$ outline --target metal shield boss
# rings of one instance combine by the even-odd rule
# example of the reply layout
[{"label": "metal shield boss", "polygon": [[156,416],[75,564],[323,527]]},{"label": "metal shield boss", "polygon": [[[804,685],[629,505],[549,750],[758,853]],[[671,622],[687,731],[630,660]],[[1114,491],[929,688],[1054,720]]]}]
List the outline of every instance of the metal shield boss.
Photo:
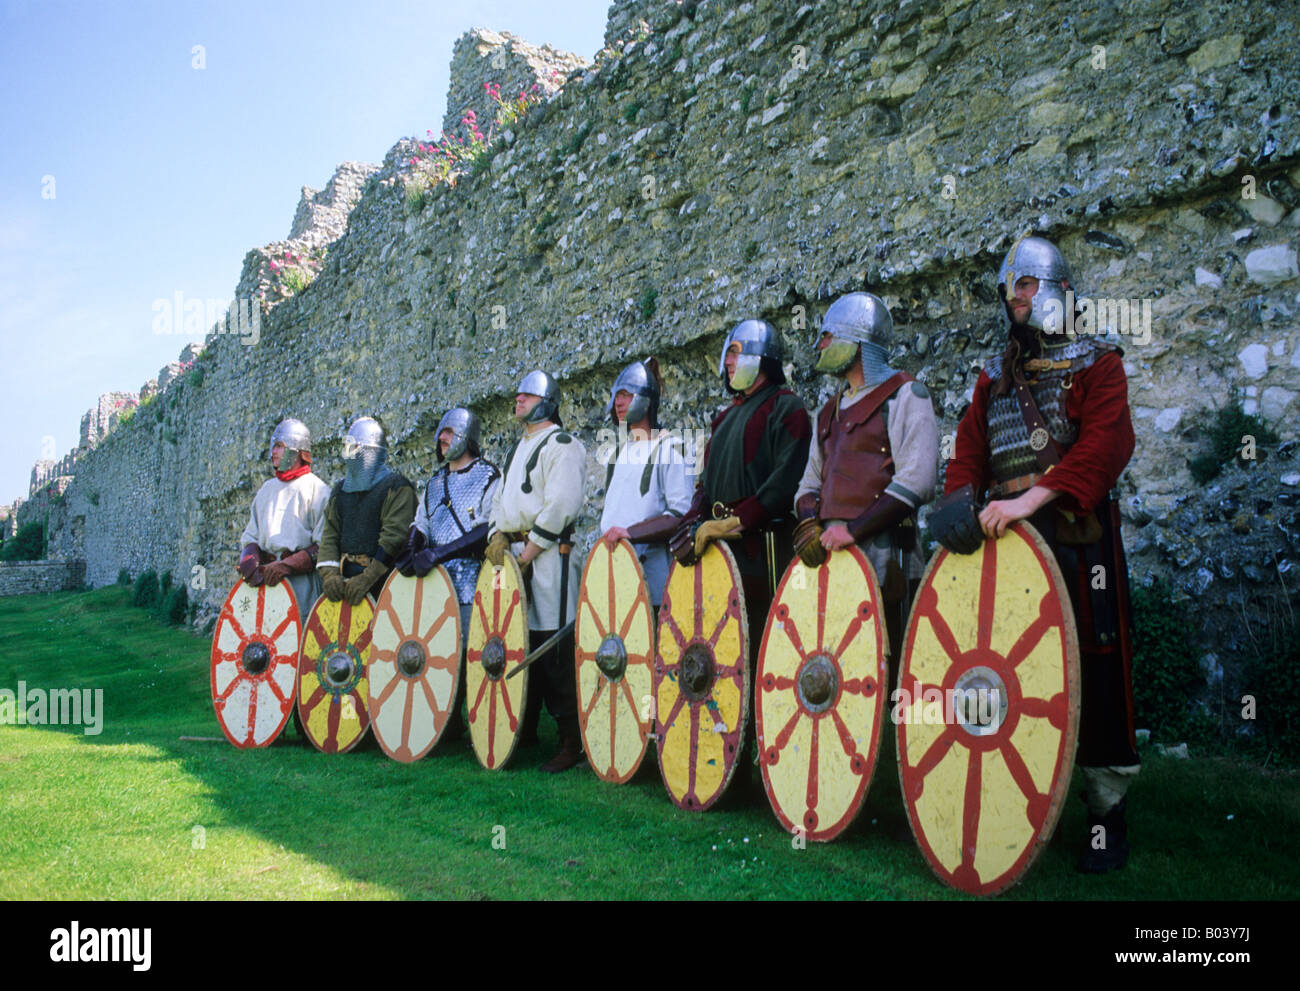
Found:
[{"label": "metal shield boss", "polygon": [[461,619],[456,591],[446,570],[439,565],[422,578],[406,577],[395,571],[387,579],[376,603],[372,634],[372,652],[368,676],[370,721],[381,748],[388,756],[403,762],[413,762],[428,753],[451,718],[460,674]]},{"label": "metal shield boss", "polygon": [[853,822],[865,798],[878,756],[888,683],[887,642],[880,606],[880,591],[870,563],[855,545],[829,554],[824,565],[810,570],[796,557],[785,573],[768,615],[756,672],[756,729],[764,787],[775,814],[787,830],[815,841],[833,840]]},{"label": "metal shield boss", "polygon": [[314,746],[326,753],[343,753],[355,748],[369,728],[368,696],[368,669],[371,653],[371,626],[374,614],[372,602],[368,597],[355,607],[341,599],[338,603],[321,596],[308,619],[299,656],[298,710],[305,733]]},{"label": "metal shield boss", "polygon": [[985,540],[979,552],[962,556],[941,549],[931,561],[911,609],[895,706],[901,788],[912,830],[930,867],[945,883],[971,894],[994,895],[1012,886],[1026,873],[1056,827],[1073,768],[1079,723],[1079,656],[1075,618],[1062,576],[1050,548],[1031,525],[1018,521],[998,540]]},{"label": "metal shield boss", "polygon": [[659,617],[654,697],[660,771],[672,801],[683,809],[698,811],[709,808],[724,793],[740,758],[749,703],[749,670],[747,658],[747,622],[739,572],[729,548],[714,540],[694,567],[671,564]]},{"label": "metal shield boss", "polygon": [[508,680],[505,674],[526,657],[528,643],[527,604],[520,569],[513,556],[507,553],[500,568],[485,561],[479,572],[471,614],[466,656],[466,696],[471,740],[475,753],[483,767],[493,771],[502,768],[513,754],[524,711],[529,673],[526,669]]},{"label": "metal shield boss", "polygon": [[590,552],[584,567],[576,615],[575,660],[580,728],[588,760],[598,776],[607,782],[624,783],[634,775],[643,760],[652,723],[651,711],[654,687],[654,632],[653,614],[642,568],[632,547],[625,539],[612,546],[601,539]]},{"label": "metal shield boss", "polygon": [[239,749],[267,746],[278,736],[289,719],[294,702],[297,673],[297,656],[302,627],[296,600],[288,581],[272,586],[253,587],[241,580],[231,590],[222,608],[214,631],[210,661],[210,687],[216,716],[226,738]]}]

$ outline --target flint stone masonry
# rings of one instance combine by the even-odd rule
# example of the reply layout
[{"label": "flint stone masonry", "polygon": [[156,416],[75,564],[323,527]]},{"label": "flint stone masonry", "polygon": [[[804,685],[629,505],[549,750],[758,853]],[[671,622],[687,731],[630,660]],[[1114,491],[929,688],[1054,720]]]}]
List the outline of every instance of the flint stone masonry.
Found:
[{"label": "flint stone masonry", "polygon": [[549,45],[535,46],[507,32],[474,29],[461,36],[454,45],[445,114],[442,125],[443,133],[465,136],[460,123],[467,110],[473,110],[485,134],[494,115],[496,105],[487,95],[484,83],[498,84],[503,99],[509,100],[537,85],[539,94],[548,97],[557,92],[572,72],[589,66],[588,60],[572,53],[558,50]]},{"label": "flint stone masonry", "polygon": [[82,561],[43,561],[39,562],[0,562],[0,597],[19,595],[40,594],[81,589],[85,583],[86,562]]},{"label": "flint stone masonry", "polygon": [[[310,426],[318,474],[332,482],[341,475],[338,438],[356,415],[378,414],[389,428],[393,465],[422,482],[435,466],[433,430],[446,407],[467,404],[483,417],[485,453],[499,464],[517,432],[509,417],[519,377],[540,365],[561,380],[563,420],[595,453],[611,380],[626,362],[654,352],[666,371],[665,426],[702,431],[727,398],[714,372],[724,332],[743,317],[766,317],[786,335],[792,386],[811,407],[830,395],[834,383],[810,373],[817,320],[839,293],[866,288],[884,296],[896,319],[894,362],[928,386],[945,435],[952,435],[984,360],[1005,342],[994,277],[1003,252],[1031,229],[1053,237],[1071,262],[1080,295],[1152,301],[1151,340],[1123,339],[1138,448],[1119,484],[1134,582],[1169,574],[1182,595],[1198,595],[1197,632],[1230,667],[1250,646],[1242,615],[1257,621],[1300,555],[1300,511],[1279,478],[1296,471],[1296,418],[1271,423],[1284,441],[1201,491],[1187,467],[1205,448],[1211,415],[1251,385],[1300,393],[1300,366],[1279,358],[1250,378],[1236,356],[1251,345],[1296,344],[1299,280],[1289,268],[1275,285],[1254,281],[1244,260],[1259,235],[1242,198],[1244,176],[1289,209],[1300,203],[1300,65],[1294,57],[1300,10],[1279,4],[1262,18],[1254,4],[1065,0],[1047,17],[1020,17],[991,0],[897,0],[851,4],[618,2],[611,8],[606,50],[522,122],[485,170],[415,201],[405,195],[410,139],[400,140],[367,184],[311,286],[265,310],[257,346],[215,335],[195,367],[153,402],[161,417],[137,416],[84,457],[50,524],[66,553],[85,557],[93,585],[112,583],[121,567],[200,574],[200,623],[214,615],[233,578],[239,539],[255,489],[268,477],[265,444],[276,421],[292,414]],[[589,546],[600,514],[603,474],[591,460],[581,537]],[[1220,43],[1226,23],[1241,38],[1237,56]],[[1196,285],[1196,267],[1217,273],[1223,286]]]}]

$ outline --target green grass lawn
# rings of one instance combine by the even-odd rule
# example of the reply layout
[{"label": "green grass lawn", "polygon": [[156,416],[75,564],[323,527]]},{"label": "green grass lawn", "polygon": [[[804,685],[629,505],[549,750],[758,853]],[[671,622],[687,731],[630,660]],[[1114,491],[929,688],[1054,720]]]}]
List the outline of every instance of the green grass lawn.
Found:
[{"label": "green grass lawn", "polygon": [[[537,770],[556,745],[544,716],[542,747],[516,755],[510,769],[490,774],[479,767],[465,738],[410,766],[387,759],[376,746],[337,757],[322,755],[298,739],[248,753],[221,742],[186,742],[180,736],[221,736],[208,695],[208,641],[160,624],[126,603],[126,589],[0,599],[0,688],[103,688],[103,733],[87,736],[79,729],[0,725],[0,895],[6,898],[306,898],[947,899],[964,897],[934,880],[906,829],[893,761],[879,767],[867,808],[853,829],[834,844],[795,849],[768,807],[760,788],[704,815],[683,813],[670,803],[652,758],[629,786],[608,786],[583,769],[554,778]],[[1134,849],[1128,870],[1104,877],[1081,877],[1072,868],[1085,823],[1077,778],[1056,837],[1029,874],[1005,899],[1179,899],[1294,898],[1300,895],[1300,776],[1222,760],[1178,760],[1147,753],[1144,772],[1130,793],[1130,830]],[[504,827],[505,850],[492,845],[497,826]]]}]

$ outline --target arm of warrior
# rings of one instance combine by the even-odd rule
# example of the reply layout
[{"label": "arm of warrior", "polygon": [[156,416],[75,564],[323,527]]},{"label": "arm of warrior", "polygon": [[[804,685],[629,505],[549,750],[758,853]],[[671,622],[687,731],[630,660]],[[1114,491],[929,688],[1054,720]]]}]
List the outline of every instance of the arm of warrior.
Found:
[{"label": "arm of warrior", "polygon": [[889,412],[888,433],[895,470],[893,478],[884,492],[905,503],[914,511],[933,499],[938,476],[939,442],[936,418],[928,396],[917,395],[910,383],[900,390]]},{"label": "arm of warrior", "polygon": [[384,563],[390,565],[397,559],[405,545],[411,524],[414,519],[416,510],[416,500],[414,488],[409,485],[401,485],[393,488],[386,494],[380,515],[381,527],[377,548],[374,556]]},{"label": "arm of warrior", "polygon": [[1135,442],[1128,401],[1127,380],[1119,353],[1112,350],[1075,376],[1068,398],[1067,414],[1079,424],[1078,437],[1064,457],[1038,484],[1043,487],[1060,493],[1060,507],[1076,515],[1086,515],[1107,496],[1132,456]]},{"label": "arm of warrior", "polygon": [[943,493],[949,494],[967,484],[972,484],[976,500],[981,498],[991,482],[990,457],[987,429],[987,413],[988,395],[991,382],[982,370],[977,380],[970,405],[959,424],[950,459],[947,464]]}]

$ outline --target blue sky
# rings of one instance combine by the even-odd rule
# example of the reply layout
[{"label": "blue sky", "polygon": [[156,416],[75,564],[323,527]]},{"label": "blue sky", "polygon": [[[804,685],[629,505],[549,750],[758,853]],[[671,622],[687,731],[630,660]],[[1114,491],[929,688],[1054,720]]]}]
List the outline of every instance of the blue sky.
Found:
[{"label": "blue sky", "polygon": [[[302,186],[322,187],[343,160],[378,162],[399,137],[438,132],[444,109],[453,42],[471,26],[501,30],[591,58],[602,44],[608,0],[564,0],[548,4],[510,0],[492,3],[391,2],[191,2],[38,3],[0,0],[0,282],[0,505],[26,496],[32,464],[52,448],[57,459],[77,445],[81,415],[107,390],[135,391],[178,353],[186,338],[153,334],[153,302],[181,291],[187,299],[231,299],[247,249],[286,237]],[[195,45],[203,46],[203,69],[193,68]]]}]

